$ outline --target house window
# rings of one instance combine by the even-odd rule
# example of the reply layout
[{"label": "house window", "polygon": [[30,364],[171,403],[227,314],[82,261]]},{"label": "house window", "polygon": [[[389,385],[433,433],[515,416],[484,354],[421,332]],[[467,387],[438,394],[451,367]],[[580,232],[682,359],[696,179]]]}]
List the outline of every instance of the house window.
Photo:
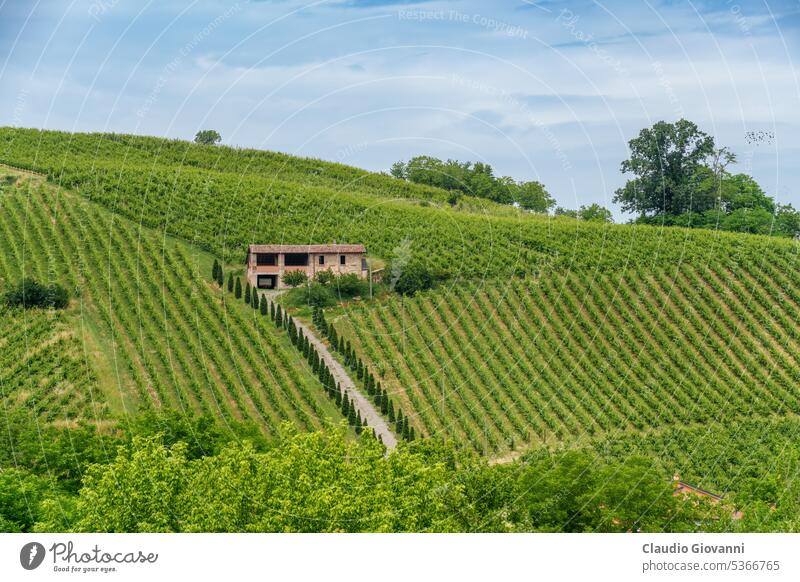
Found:
[{"label": "house window", "polygon": [[325,263],[325,259],[324,255],[320,255],[319,258],[319,265],[324,265]]},{"label": "house window", "polygon": [[259,266],[273,266],[277,265],[277,253],[256,253],[256,264]]},{"label": "house window", "polygon": [[309,257],[308,258],[308,253],[286,253],[284,256],[284,266],[307,266]]},{"label": "house window", "polygon": [[344,266],[345,264],[346,266],[346,256],[344,255],[340,255],[340,265]]},{"label": "house window", "polygon": [[361,261],[361,270],[364,271],[368,270],[368,267],[366,258],[362,258]]}]

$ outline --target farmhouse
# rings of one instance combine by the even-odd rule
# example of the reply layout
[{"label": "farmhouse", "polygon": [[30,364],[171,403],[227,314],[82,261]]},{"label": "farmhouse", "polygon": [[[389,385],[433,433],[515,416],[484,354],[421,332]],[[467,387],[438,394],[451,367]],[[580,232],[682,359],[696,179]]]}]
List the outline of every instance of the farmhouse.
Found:
[{"label": "farmhouse", "polygon": [[279,289],[288,287],[283,283],[283,274],[292,271],[303,271],[312,279],[319,271],[328,271],[338,274],[355,274],[362,278],[367,278],[368,272],[365,246],[357,244],[291,245],[265,244],[249,246],[246,262],[247,270],[247,279],[252,286],[262,289]]}]

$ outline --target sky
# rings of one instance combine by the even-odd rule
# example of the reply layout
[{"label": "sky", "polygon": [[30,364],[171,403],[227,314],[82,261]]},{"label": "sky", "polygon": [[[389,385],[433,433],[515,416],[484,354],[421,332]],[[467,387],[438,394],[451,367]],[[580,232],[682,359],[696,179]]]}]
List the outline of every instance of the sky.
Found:
[{"label": "sky", "polygon": [[777,201],[800,207],[800,0],[630,1],[443,0],[395,2],[390,0],[183,0],[0,0],[0,126],[145,134],[190,140],[199,129],[217,129],[227,145],[262,148],[336,161],[376,171],[387,170],[393,162],[420,154],[490,163],[498,175],[543,182],[561,206],[572,208],[596,202],[613,209],[618,219],[625,219],[611,198],[627,177],[619,172],[629,139],[658,120],[690,119],[739,157],[734,171],[752,174]]}]

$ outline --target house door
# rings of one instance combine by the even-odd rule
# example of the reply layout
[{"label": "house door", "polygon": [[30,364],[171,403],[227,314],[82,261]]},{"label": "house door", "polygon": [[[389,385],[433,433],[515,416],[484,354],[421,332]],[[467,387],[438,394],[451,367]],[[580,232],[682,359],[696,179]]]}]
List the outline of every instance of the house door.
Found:
[{"label": "house door", "polygon": [[260,289],[275,289],[277,286],[277,275],[271,274],[273,275],[257,275],[257,287]]}]

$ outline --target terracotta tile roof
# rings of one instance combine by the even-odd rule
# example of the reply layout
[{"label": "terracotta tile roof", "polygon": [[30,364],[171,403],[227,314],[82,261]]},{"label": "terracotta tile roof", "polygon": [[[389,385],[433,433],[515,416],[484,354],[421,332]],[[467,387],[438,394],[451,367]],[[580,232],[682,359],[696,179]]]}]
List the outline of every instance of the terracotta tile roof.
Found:
[{"label": "terracotta tile roof", "polygon": [[264,253],[357,253],[361,254],[366,253],[366,247],[361,244],[328,244],[292,245],[270,244],[257,244],[253,245],[249,245],[249,253]]}]

